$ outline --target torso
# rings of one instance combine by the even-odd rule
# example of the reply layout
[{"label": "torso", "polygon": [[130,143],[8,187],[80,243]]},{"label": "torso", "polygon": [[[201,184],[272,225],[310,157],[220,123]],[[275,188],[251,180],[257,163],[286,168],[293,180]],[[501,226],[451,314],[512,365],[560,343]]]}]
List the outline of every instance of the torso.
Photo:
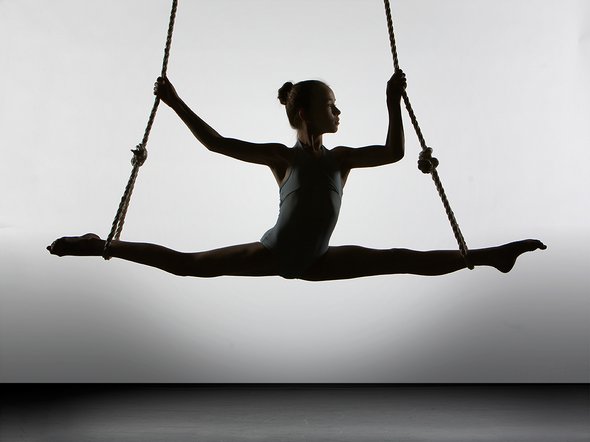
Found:
[{"label": "torso", "polygon": [[305,151],[299,142],[293,148],[285,149],[279,161],[283,164],[271,168],[279,186],[279,214],[275,225],[261,237],[260,242],[275,254],[282,276],[291,278],[300,276],[314,262],[328,250],[330,238],[338,220],[343,192],[343,172],[340,166],[342,164],[337,153],[342,150],[327,150],[323,145],[318,152]]},{"label": "torso", "polygon": [[[277,165],[270,167],[272,172],[279,187],[282,187],[287,180],[291,172],[292,166],[294,159],[294,148],[289,148],[288,150],[289,154],[287,160],[284,164]],[[342,183],[342,188],[345,185],[350,169],[345,170],[341,168],[340,171]],[[322,156],[322,150],[317,152],[313,152],[313,155],[318,158]],[[333,148],[332,150],[326,150],[329,152],[333,152]]]}]

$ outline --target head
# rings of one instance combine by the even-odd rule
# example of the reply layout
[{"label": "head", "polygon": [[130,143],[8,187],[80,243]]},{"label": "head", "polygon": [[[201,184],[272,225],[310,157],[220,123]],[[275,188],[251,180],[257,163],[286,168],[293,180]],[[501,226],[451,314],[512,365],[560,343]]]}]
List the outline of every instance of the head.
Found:
[{"label": "head", "polygon": [[286,106],[286,111],[290,124],[293,129],[310,131],[313,135],[319,135],[325,133],[332,133],[337,131],[340,111],[335,104],[335,97],[333,92],[329,86],[323,82],[318,80],[306,80],[295,84],[288,82],[281,87],[278,92],[278,97],[281,103]]}]

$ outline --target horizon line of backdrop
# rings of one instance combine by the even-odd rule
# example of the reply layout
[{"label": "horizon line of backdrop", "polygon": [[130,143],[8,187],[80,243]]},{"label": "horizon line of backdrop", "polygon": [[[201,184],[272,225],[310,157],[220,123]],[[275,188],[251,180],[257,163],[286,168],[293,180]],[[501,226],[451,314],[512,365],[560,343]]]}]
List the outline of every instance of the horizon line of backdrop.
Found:
[{"label": "horizon line of backdrop", "polygon": [[[316,283],[269,278],[185,279],[125,261],[50,256],[45,249],[56,237],[94,232],[106,238],[131,168],[131,149],[140,142],[153,99],[152,86],[160,71],[170,1],[72,1],[3,0],[0,4],[0,43],[5,62],[0,74],[0,185],[0,382],[41,382],[589,382],[589,218],[586,156],[590,110],[590,3],[579,0],[444,0],[393,0],[391,4],[401,67],[408,78],[408,93],[427,142],[441,162],[438,170],[469,248],[486,247],[528,237],[543,239],[549,249],[522,256],[509,275],[485,267],[434,278],[400,275]],[[295,135],[276,96],[284,81],[325,80],[333,89],[342,114],[339,132],[323,137],[326,148],[384,143],[387,131],[386,84],[393,70],[382,1],[180,1],[167,75],[188,105],[222,135],[251,141],[295,144]],[[257,240],[277,221],[279,192],[269,169],[208,152],[165,104],[161,105],[150,137],[147,163],[141,168],[121,239],[157,243],[183,251],[204,250]],[[330,244],[356,244],[374,248],[453,249],[457,246],[432,180],[415,167],[420,147],[404,110],[406,157],[397,164],[352,171],[344,190],[342,211]]]}]

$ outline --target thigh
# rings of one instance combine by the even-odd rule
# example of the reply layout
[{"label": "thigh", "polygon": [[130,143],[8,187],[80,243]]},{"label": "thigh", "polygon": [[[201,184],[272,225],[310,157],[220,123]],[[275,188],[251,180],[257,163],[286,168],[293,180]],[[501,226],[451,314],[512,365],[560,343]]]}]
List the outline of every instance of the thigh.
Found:
[{"label": "thigh", "polygon": [[191,268],[190,273],[194,276],[202,276],[207,277],[227,275],[240,276],[271,276],[278,275],[278,268],[277,261],[273,253],[269,250],[260,242],[248,243],[230,246],[191,254]]},{"label": "thigh", "polygon": [[325,254],[320,257],[304,274],[300,279],[314,281],[347,279],[384,274],[400,273],[402,269],[402,257],[399,252],[403,249],[375,249],[353,245],[347,245],[343,246],[330,246]]}]

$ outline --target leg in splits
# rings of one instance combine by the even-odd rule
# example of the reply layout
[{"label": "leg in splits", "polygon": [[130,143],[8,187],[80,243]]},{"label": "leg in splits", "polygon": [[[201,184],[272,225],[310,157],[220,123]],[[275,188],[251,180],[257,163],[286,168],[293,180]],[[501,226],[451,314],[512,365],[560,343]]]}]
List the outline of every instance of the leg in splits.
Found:
[{"label": "leg in splits", "polygon": [[[119,241],[112,241],[110,250],[111,256],[158,268],[178,276],[213,277],[225,275],[238,276],[271,276],[278,275],[278,266],[274,255],[259,242],[236,245],[208,251],[188,253],[176,251],[156,244]],[[440,251],[417,251],[406,249],[374,249],[357,246],[332,247],[309,268],[299,279],[317,281],[347,279],[369,276],[391,274],[441,275],[464,269],[466,265],[459,251],[452,250]],[[472,262],[477,266],[491,266],[505,273],[511,270],[518,256],[523,253],[547,247],[539,240],[522,240],[500,246],[469,251]],[[92,233],[79,237],[62,237],[46,248],[52,253],[59,256],[69,255],[80,256],[102,256],[105,241]]]},{"label": "leg in splits", "polygon": [[[113,240],[109,249],[110,256],[154,267],[179,276],[212,277],[225,275],[238,276],[270,276],[277,275],[277,265],[274,255],[259,242],[236,245],[202,252],[181,252],[154,244]],[[88,234],[78,237],[61,237],[47,247],[50,253],[60,256],[102,256],[105,242],[94,234]]]},{"label": "leg in splits", "polygon": [[[374,249],[358,246],[346,245],[348,246],[329,247],[328,251],[313,264],[300,279],[312,281],[347,279],[369,276],[392,274],[409,274],[433,276],[446,274],[466,268],[465,262],[460,252],[455,250],[418,251],[398,248],[388,249]],[[511,270],[517,258],[520,254],[538,249],[546,249],[545,245],[537,240],[522,240],[500,246],[481,249],[469,250],[469,256],[475,266],[491,266],[505,273]]]}]

